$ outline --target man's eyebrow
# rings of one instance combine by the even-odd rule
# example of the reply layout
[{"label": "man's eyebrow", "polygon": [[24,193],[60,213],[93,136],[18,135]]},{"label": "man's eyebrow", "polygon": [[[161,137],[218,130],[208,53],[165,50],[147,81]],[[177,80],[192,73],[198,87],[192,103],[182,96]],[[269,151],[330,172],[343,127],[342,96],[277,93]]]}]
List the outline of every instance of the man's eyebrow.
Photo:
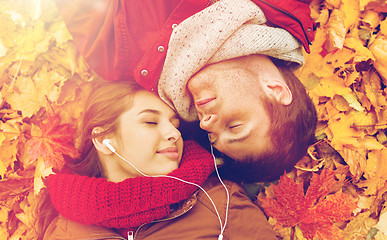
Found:
[{"label": "man's eyebrow", "polygon": [[229,144],[237,142],[241,142],[248,138],[251,135],[252,131],[250,130],[248,131],[247,131],[241,135],[239,135],[239,136],[235,138],[231,138],[226,141]]}]

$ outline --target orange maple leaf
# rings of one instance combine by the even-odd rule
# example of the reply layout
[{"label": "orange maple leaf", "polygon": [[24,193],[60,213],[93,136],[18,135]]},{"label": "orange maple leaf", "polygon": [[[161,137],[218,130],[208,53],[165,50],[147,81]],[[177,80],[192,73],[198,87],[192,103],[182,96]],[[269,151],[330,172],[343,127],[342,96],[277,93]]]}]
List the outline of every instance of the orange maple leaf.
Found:
[{"label": "orange maple leaf", "polygon": [[30,147],[29,152],[30,157],[32,161],[36,161],[40,155],[44,160],[47,166],[53,166],[54,168],[61,169],[65,162],[64,154],[72,158],[76,158],[79,157],[79,152],[74,146],[74,139],[75,129],[72,125],[68,124],[60,124],[60,118],[58,115],[48,116],[48,119],[40,124],[40,127],[42,131],[42,136],[35,136],[30,140],[28,142]]},{"label": "orange maple leaf", "polygon": [[266,214],[271,217],[277,219],[277,224],[287,227],[293,227],[298,224],[303,233],[304,237],[311,240],[315,237],[322,239],[340,239],[344,236],[341,230],[333,224],[351,219],[351,214],[357,206],[357,200],[350,196],[344,194],[340,191],[334,194],[328,195],[336,184],[340,184],[334,177],[334,171],[331,169],[325,169],[319,174],[314,173],[309,187],[305,195],[303,188],[303,182],[297,184],[291,179],[285,175],[281,176],[279,184],[273,187],[275,198],[264,197],[259,199],[261,202]]}]

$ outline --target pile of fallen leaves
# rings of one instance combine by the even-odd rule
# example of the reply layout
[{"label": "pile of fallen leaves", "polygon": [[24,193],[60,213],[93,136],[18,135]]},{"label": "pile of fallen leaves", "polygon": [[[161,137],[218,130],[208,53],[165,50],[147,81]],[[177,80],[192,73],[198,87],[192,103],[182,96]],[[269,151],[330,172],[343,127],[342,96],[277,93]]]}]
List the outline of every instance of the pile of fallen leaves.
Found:
[{"label": "pile of fallen leaves", "polygon": [[279,236],[286,239],[387,239],[387,216],[386,209],[387,187],[387,90],[387,2],[383,0],[336,0],[316,1],[312,1],[312,16],[317,22],[316,37],[311,48],[311,54],[305,56],[306,64],[296,73],[303,82],[316,106],[319,120],[316,135],[319,141],[309,148],[308,155],[297,164],[296,170],[282,177],[277,185],[271,185],[259,194],[258,202],[264,209]]},{"label": "pile of fallen leaves", "polygon": [[[385,0],[313,0],[312,5],[312,16],[317,22],[316,37],[311,48],[311,54],[305,55],[306,64],[296,72],[306,87],[317,108],[319,120],[316,136],[320,140],[309,148],[308,155],[301,160],[294,171],[285,175],[275,184],[264,184],[257,200],[264,210],[278,235],[284,239],[387,239],[387,216],[385,207],[387,194],[387,98],[386,94],[387,76],[387,5]],[[66,159],[77,156],[76,131],[85,98],[90,90],[90,81],[96,77],[77,52],[71,37],[51,0],[0,0],[0,208],[0,237],[7,239],[36,239],[34,228],[37,195],[44,186],[42,178],[51,173],[53,167],[61,166]]]}]

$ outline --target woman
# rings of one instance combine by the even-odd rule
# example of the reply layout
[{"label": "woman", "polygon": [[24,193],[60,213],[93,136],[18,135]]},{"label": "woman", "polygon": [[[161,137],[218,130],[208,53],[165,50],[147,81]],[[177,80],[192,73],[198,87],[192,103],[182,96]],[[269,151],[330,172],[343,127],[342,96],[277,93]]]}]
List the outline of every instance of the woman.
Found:
[{"label": "woman", "polygon": [[[175,179],[163,178],[138,177],[140,171],[147,175],[160,175],[172,172],[168,175],[201,185],[214,168],[211,155],[197,144],[191,141],[185,142],[183,154],[183,142],[178,127],[179,121],[174,111],[170,108],[155,95],[129,83],[104,83],[93,91],[86,105],[81,136],[83,155],[71,168],[77,173],[84,176],[61,174],[50,176],[48,180],[51,200],[55,207],[62,215],[55,218],[44,232],[44,239],[118,239],[134,235],[135,239],[195,239],[203,237],[216,240],[220,232],[219,223],[225,222],[226,214],[226,196],[223,188],[216,179],[211,177],[203,184],[215,204],[214,208],[207,195],[200,191],[194,192],[196,187]],[[275,235],[262,212],[248,199],[238,184],[226,182],[231,195],[228,229],[224,233],[231,237],[242,229],[244,237],[237,239],[251,239],[251,236],[262,236],[262,239],[275,239]],[[120,235],[109,229],[95,226],[96,225],[114,228]],[[109,139],[114,150],[105,144],[105,139]],[[134,169],[127,161],[128,159],[138,170]],[[94,225],[83,225],[77,222]],[[218,218],[216,211],[220,213]],[[153,220],[164,218],[158,221]]]}]

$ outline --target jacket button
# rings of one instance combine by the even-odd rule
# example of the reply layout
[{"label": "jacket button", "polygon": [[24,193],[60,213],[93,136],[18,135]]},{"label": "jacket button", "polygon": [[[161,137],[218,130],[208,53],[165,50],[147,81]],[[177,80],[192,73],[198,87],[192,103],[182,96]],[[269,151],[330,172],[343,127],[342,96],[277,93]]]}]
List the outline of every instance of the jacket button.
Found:
[{"label": "jacket button", "polygon": [[148,71],[145,69],[141,71],[141,75],[145,77],[146,76],[148,75]]},{"label": "jacket button", "polygon": [[165,48],[163,46],[159,46],[157,50],[159,50],[157,51],[161,53],[164,52]]},{"label": "jacket button", "polygon": [[172,24],[172,29],[175,29],[178,25],[179,24]]}]

